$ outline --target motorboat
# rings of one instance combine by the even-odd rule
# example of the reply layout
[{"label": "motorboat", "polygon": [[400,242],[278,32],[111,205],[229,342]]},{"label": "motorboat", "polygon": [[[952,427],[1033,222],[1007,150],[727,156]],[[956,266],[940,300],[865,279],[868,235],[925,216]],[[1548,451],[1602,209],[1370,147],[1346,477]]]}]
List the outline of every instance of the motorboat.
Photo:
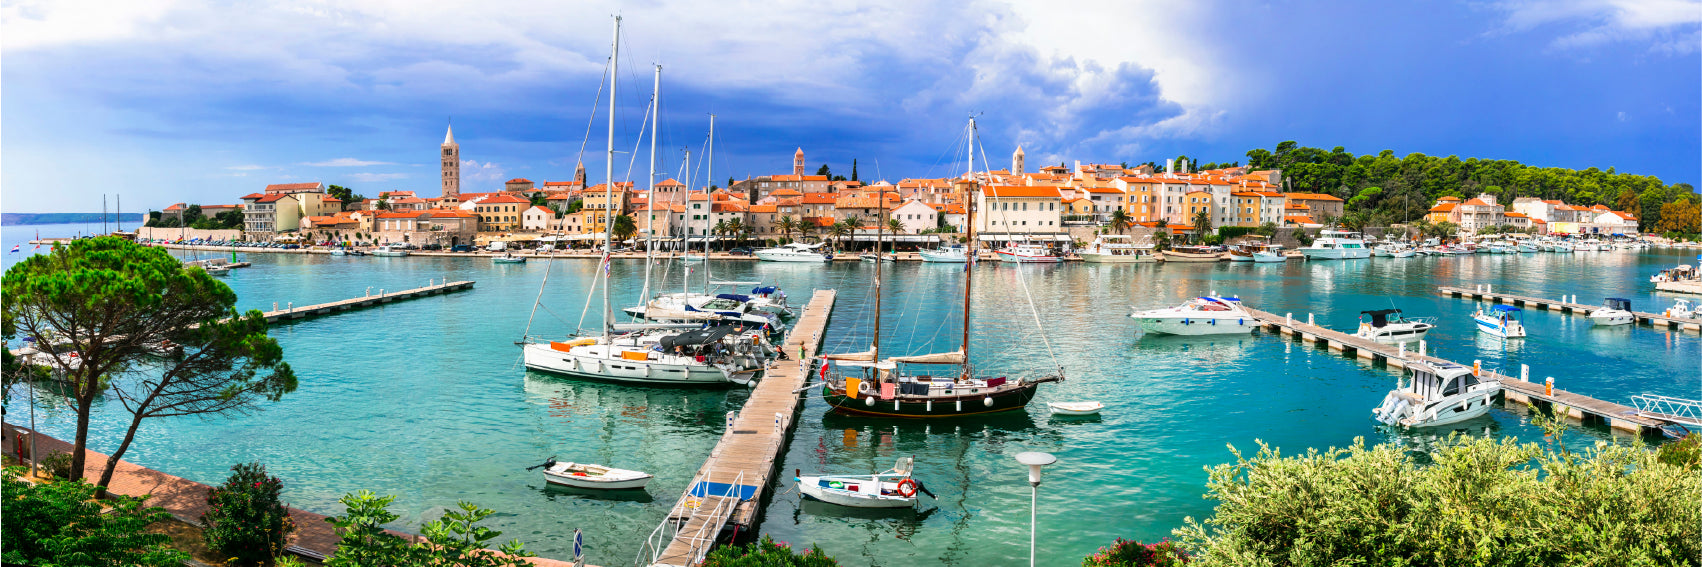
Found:
[{"label": "motorboat", "polygon": [[552,457],[542,464],[544,478],[547,483],[578,488],[609,490],[628,490],[644,488],[654,476],[643,472],[616,468],[601,465],[566,462],[558,462]]},{"label": "motorboat", "polygon": [[1635,315],[1631,310],[1631,305],[1629,299],[1619,298],[1607,298],[1603,307],[1590,313],[1589,317],[1595,326],[1610,326],[1630,324],[1635,322]]},{"label": "motorboat", "polygon": [[968,258],[967,247],[961,244],[955,244],[931,250],[921,250],[919,254],[924,262],[947,263],[966,263]]},{"label": "motorboat", "polygon": [[783,329],[777,314],[756,309],[751,296],[726,293],[711,295],[692,293],[663,294],[641,306],[629,307],[621,310],[631,316],[662,323],[733,323],[778,332]]},{"label": "motorboat", "polygon": [[698,254],[686,253],[680,256],[682,262],[691,263],[703,262],[707,260],[707,254]]},{"label": "motorboat", "polygon": [[702,386],[731,383],[736,375],[763,368],[777,353],[761,337],[731,324],[683,332],[652,332],[636,331],[623,334],[586,337],[565,342],[551,341],[526,342],[523,346],[523,362],[527,368],[579,378],[616,382]]},{"label": "motorboat", "polygon": [[1099,236],[1085,249],[1078,253],[1084,262],[1097,263],[1148,263],[1158,261],[1151,245],[1135,245],[1131,236],[1124,235],[1112,235],[1108,234]]},{"label": "motorboat", "polygon": [[206,272],[210,275],[222,277],[229,275],[231,268],[221,265],[205,265],[204,268]]},{"label": "motorboat", "polygon": [[1407,366],[1408,379],[1403,379],[1396,389],[1388,393],[1381,405],[1373,410],[1374,418],[1387,425],[1409,427],[1426,427],[1447,425],[1475,418],[1488,412],[1491,401],[1502,389],[1499,383],[1480,381],[1472,368],[1449,362],[1409,360]]},{"label": "motorboat", "polygon": [[1098,415],[1105,405],[1099,402],[1087,401],[1082,402],[1050,402],[1047,404],[1052,414],[1056,415],[1071,416],[1079,416]]},{"label": "motorboat", "polygon": [[1513,306],[1497,304],[1491,307],[1488,313],[1480,309],[1473,316],[1478,332],[1502,338],[1523,338],[1527,336],[1526,329],[1523,325],[1520,317],[1521,309]]},{"label": "motorboat", "polygon": [[781,246],[756,250],[754,254],[759,260],[773,262],[811,262],[818,263],[831,260],[831,255],[824,254],[816,251],[824,244],[789,243]]},{"label": "motorboat", "polygon": [[1378,257],[1405,258],[1413,257],[1416,253],[1412,247],[1399,244],[1390,243],[1377,246],[1373,250],[1373,255]]},{"label": "motorboat", "polygon": [[1197,246],[1178,246],[1163,251],[1164,259],[1167,262],[1198,263],[1208,263],[1222,261],[1224,254],[1209,247]]},{"label": "motorboat", "polygon": [[1195,298],[1178,307],[1134,312],[1130,317],[1138,319],[1144,332],[1156,334],[1189,335],[1243,334],[1259,327],[1257,319],[1242,306],[1238,298],[1208,296]]},{"label": "motorboat", "polygon": [[919,492],[933,496],[921,483],[912,477],[914,463],[913,456],[898,459],[894,467],[884,472],[870,475],[802,475],[800,470],[795,470],[795,478],[800,494],[811,499],[849,507],[866,508],[912,508],[917,502]]},{"label": "motorboat", "polygon": [[1663,270],[1656,274],[1650,277],[1650,283],[1657,283],[1677,281],[1695,278],[1697,274],[1692,265],[1683,264],[1675,267]]},{"label": "motorboat", "polygon": [[874,262],[878,261],[883,262],[895,262],[896,258],[894,255],[890,254],[864,253],[859,255],[860,260],[864,262]]},{"label": "motorboat", "polygon": [[348,254],[346,250],[342,248],[334,248],[328,253],[332,256],[345,256]]},{"label": "motorboat", "polygon": [[1269,249],[1254,252],[1252,261],[1256,263],[1269,263],[1284,262],[1288,259],[1281,250],[1280,246],[1274,246]]},{"label": "motorboat", "polygon": [[1540,247],[1534,243],[1526,241],[1527,242],[1520,242],[1517,246],[1517,251],[1521,253],[1532,253],[1540,251]]},{"label": "motorboat", "polygon": [[1399,309],[1364,310],[1361,314],[1359,326],[1354,336],[1386,344],[1394,344],[1421,340],[1427,332],[1435,327],[1434,318],[1406,318]]},{"label": "motorboat", "polygon": [[408,251],[399,247],[388,245],[384,245],[372,250],[371,255],[381,257],[405,257],[409,255]]},{"label": "motorboat", "polygon": [[504,255],[492,257],[492,262],[500,264],[517,264],[526,262],[527,258],[523,256],[518,256],[512,253],[505,253]]},{"label": "motorboat", "polygon": [[1333,230],[1323,230],[1311,245],[1299,249],[1309,259],[1354,259],[1369,258],[1372,250],[1368,249],[1359,233]]},{"label": "motorboat", "polygon": [[1699,313],[1695,305],[1689,299],[1676,299],[1674,305],[1670,307],[1664,312],[1666,317],[1690,319],[1691,318],[1697,318]]},{"label": "motorboat", "polygon": [[1040,244],[1011,242],[997,251],[996,255],[1001,261],[1017,263],[1056,263],[1060,261],[1059,257],[1051,252],[1046,246]]},{"label": "motorboat", "polygon": [[[1229,254],[1228,259],[1232,262],[1257,262],[1256,256],[1261,252],[1272,251],[1276,249],[1280,249],[1280,245],[1268,245],[1264,240],[1257,240],[1250,242],[1245,242],[1239,245],[1231,247],[1228,251]],[[1264,238],[1259,235],[1250,235],[1249,238]]]}]

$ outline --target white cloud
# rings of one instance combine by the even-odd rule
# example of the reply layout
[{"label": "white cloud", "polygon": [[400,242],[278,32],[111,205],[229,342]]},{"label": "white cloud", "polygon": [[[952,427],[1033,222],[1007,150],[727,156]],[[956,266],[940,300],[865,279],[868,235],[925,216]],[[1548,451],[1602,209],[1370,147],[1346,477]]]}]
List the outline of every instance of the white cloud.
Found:
[{"label": "white cloud", "polygon": [[370,183],[387,181],[406,178],[408,174],[398,173],[378,173],[363,172],[350,175],[352,180],[359,182]]},{"label": "white cloud", "polygon": [[1506,0],[1490,4],[1494,9],[1505,14],[1505,31],[1525,32],[1544,27],[1561,27],[1570,29],[1553,39],[1552,46],[1559,48],[1585,48],[1608,43],[1629,41],[1649,42],[1653,51],[1682,54],[1695,52],[1702,41],[1702,0]]},{"label": "white cloud", "polygon": [[480,163],[476,160],[461,160],[461,181],[464,186],[478,186],[483,183],[486,187],[506,181],[506,170],[498,164],[491,162]]},{"label": "white cloud", "polygon": [[344,157],[324,161],[303,163],[298,165],[322,167],[360,167],[378,165],[395,165],[391,162],[373,161],[364,160]]}]

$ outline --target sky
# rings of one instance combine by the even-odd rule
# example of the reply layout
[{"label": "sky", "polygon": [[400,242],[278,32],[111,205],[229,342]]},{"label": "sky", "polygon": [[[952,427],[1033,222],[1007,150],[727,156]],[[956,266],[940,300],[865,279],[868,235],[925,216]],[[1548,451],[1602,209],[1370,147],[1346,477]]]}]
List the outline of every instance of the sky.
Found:
[{"label": "sky", "polygon": [[[463,192],[497,190],[505,179],[566,180],[582,160],[593,183],[604,179],[608,123],[606,74],[616,14],[623,18],[615,101],[615,179],[645,182],[650,142],[644,133],[656,65],[662,65],[657,178],[681,177],[688,148],[695,182],[790,172],[793,151],[802,147],[811,173],[821,164],[868,181],[961,174],[963,125],[975,114],[987,159],[1002,169],[1020,144],[1030,166],[1066,162],[1141,163],[1185,155],[1204,162],[1245,161],[1245,152],[1287,140],[1324,148],[1518,160],[1527,164],[1655,175],[1669,183],[1702,184],[1702,0],[1471,0],[1244,2],[906,0],[720,1],[310,0],[235,3],[222,0],[4,0],[0,2],[0,211],[75,212],[99,210],[101,195],[121,195],[128,211],[179,203],[229,204],[272,183],[320,181],[370,196],[389,189],[439,194],[437,149],[452,122],[463,159]],[[710,114],[716,115],[713,160],[705,160]]]}]

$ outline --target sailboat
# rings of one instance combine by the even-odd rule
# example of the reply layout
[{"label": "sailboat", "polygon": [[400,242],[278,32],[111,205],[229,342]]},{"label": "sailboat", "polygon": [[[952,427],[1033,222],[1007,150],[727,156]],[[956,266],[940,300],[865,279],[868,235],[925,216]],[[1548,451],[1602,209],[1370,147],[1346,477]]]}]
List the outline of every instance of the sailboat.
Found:
[{"label": "sailboat", "polygon": [[[963,302],[963,334],[960,350],[952,352],[880,358],[880,289],[883,263],[876,263],[874,335],[870,351],[826,355],[822,373],[826,379],[826,361],[835,362],[843,370],[852,370],[822,383],[824,400],[838,413],[894,417],[927,418],[956,417],[1022,409],[1033,399],[1040,384],[1064,380],[1062,368],[1055,374],[1036,377],[975,376],[969,359],[971,303],[975,260],[972,256],[966,266]],[[967,206],[968,242],[975,242],[974,219],[977,185],[973,172],[976,131],[975,119],[969,120],[970,160]],[[954,376],[904,375],[899,369],[900,364],[957,365],[961,370]]]},{"label": "sailboat", "polygon": [[[603,322],[599,334],[563,341],[535,340],[528,335],[521,340],[524,364],[528,368],[582,378],[623,382],[684,385],[712,385],[751,380],[776,353],[761,339],[747,340],[743,328],[736,326],[712,327],[683,332],[663,330],[654,325],[630,326],[618,335],[608,297],[608,283],[613,231],[605,230],[602,263],[596,277],[601,278]],[[616,16],[612,51],[606,182],[613,188],[616,84],[621,17]],[[612,200],[613,191],[605,191],[605,211],[615,212]]]}]

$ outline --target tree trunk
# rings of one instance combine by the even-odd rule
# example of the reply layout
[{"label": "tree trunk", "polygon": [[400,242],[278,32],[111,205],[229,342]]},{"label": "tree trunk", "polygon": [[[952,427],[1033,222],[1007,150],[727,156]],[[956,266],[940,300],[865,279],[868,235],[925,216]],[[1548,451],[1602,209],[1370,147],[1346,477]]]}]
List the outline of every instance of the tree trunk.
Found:
[{"label": "tree trunk", "polygon": [[85,397],[79,392],[77,403],[77,427],[73,446],[71,480],[84,479],[85,458],[90,416],[92,410],[93,394]]},{"label": "tree trunk", "polygon": [[117,465],[133,440],[136,432],[141,422],[142,417],[134,417],[121,443],[113,454],[109,456],[101,476],[99,480],[95,498],[103,500],[106,496],[106,489],[110,484]]}]

